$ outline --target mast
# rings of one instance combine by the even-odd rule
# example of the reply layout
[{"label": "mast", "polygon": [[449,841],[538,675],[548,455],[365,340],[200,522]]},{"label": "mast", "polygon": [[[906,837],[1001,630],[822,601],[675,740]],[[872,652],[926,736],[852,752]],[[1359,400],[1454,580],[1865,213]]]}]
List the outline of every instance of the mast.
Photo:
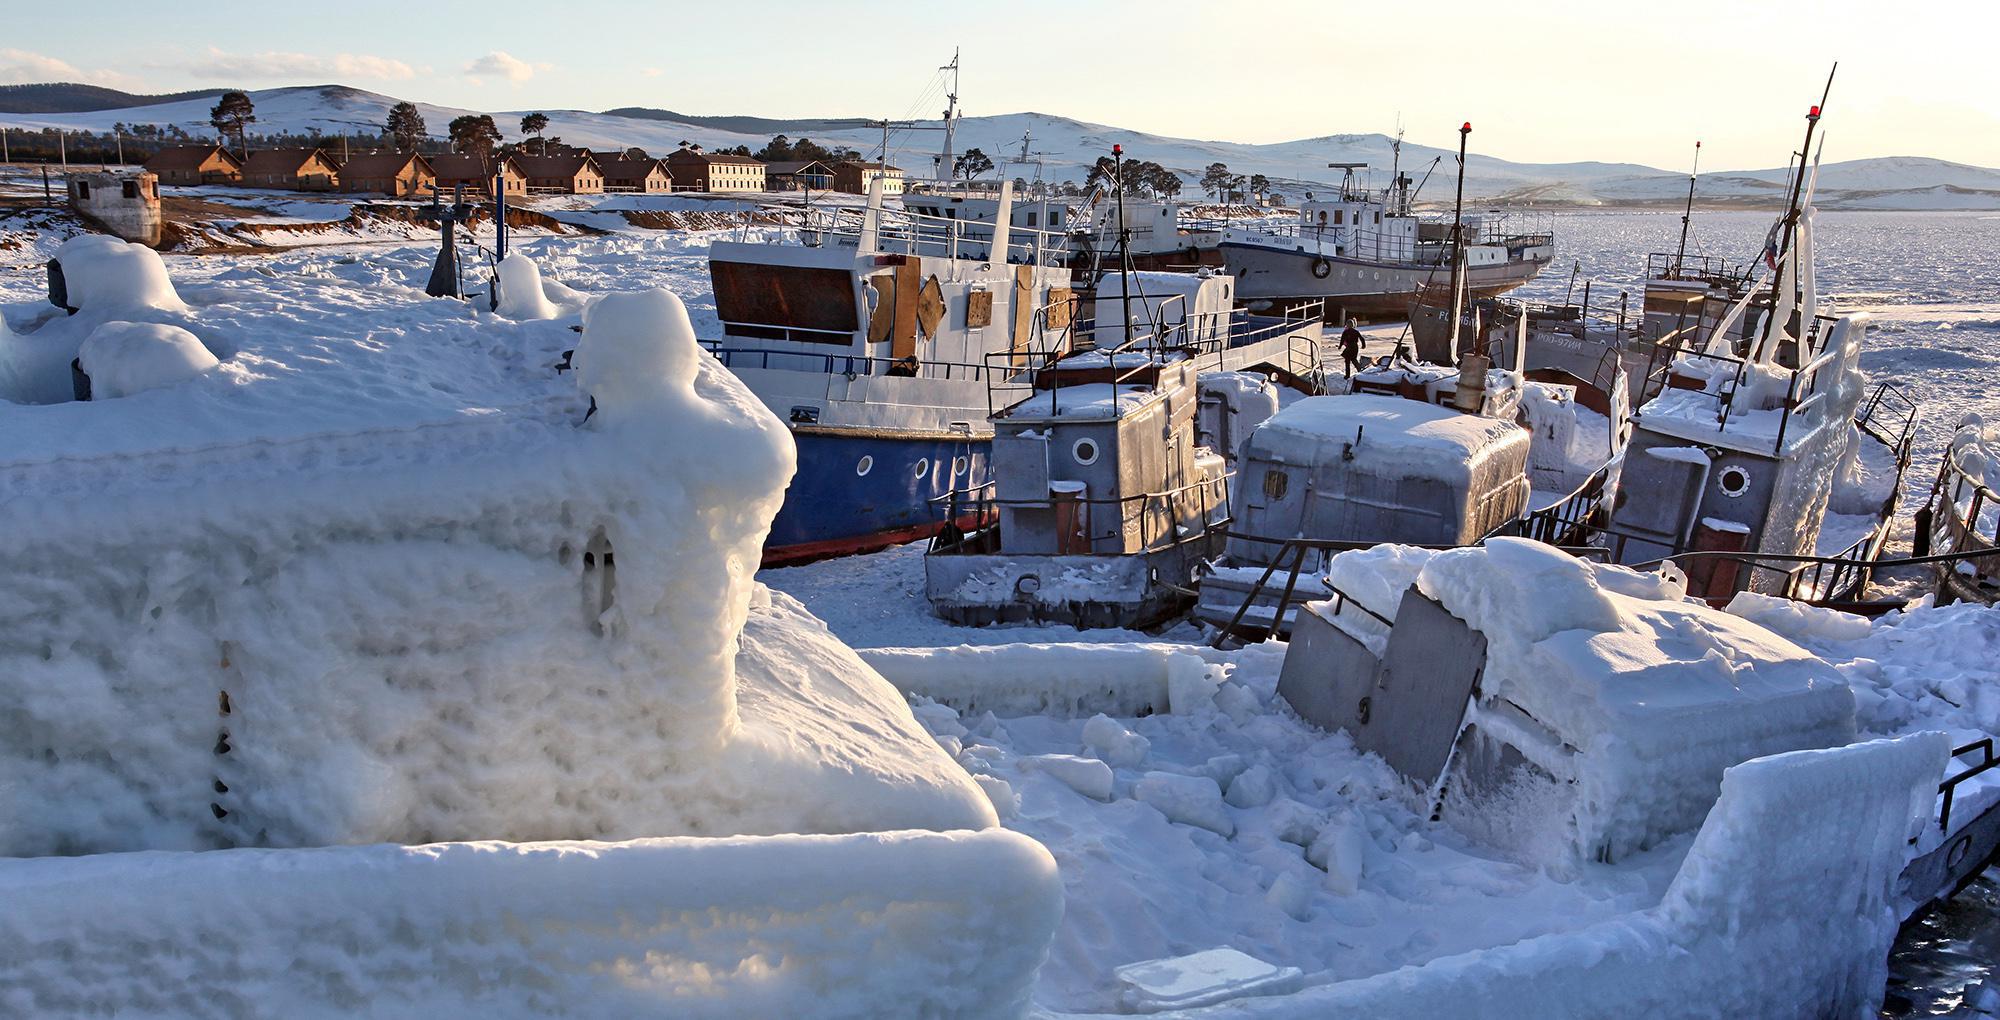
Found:
[{"label": "mast", "polygon": [[[1130,286],[1133,267],[1129,245],[1130,232],[1124,209],[1122,171],[1122,145],[1115,143],[1112,150],[1114,161],[1114,174],[1113,181],[1116,192],[1116,212],[1119,227],[1118,240],[1120,255],[1122,317],[1120,334],[1123,342],[1129,341],[1132,324],[1130,313]],[[1117,375],[1113,363],[1113,379]]]},{"label": "mast", "polygon": [[1449,349],[1455,358],[1458,347],[1464,303],[1463,288],[1465,283],[1464,250],[1462,238],[1462,207],[1466,166],[1466,146],[1471,127],[1468,120],[1459,130],[1460,140],[1457,189],[1452,230],[1452,267],[1451,282],[1452,300]]},{"label": "mast", "polygon": [[1682,230],[1672,272],[1673,278],[1678,278],[1681,272],[1691,223],[1691,214],[1697,179],[1701,144],[1699,140],[1695,143],[1695,156],[1690,176],[1687,200],[1682,219]]},{"label": "mast", "polygon": [[[1799,215],[1799,203],[1805,180],[1807,159],[1812,150],[1811,142],[1824,105],[1830,96],[1831,85],[1839,65],[1835,61],[1824,90],[1821,104],[1813,105],[1809,110],[1804,144],[1800,151],[1799,169],[1794,179],[1783,227],[1779,251],[1782,258],[1792,258]],[[1773,274],[1770,311],[1766,316],[1757,354],[1762,355],[1769,344],[1773,327],[1779,312],[1778,300],[1784,274],[1779,272]],[[1802,321],[1801,333],[1806,329]]]},{"label": "mast", "polygon": [[[958,97],[959,75],[959,50],[955,47],[952,61],[938,70],[950,72],[951,82],[947,95],[947,107],[944,113],[944,139],[940,163],[940,175],[948,177],[954,174],[954,154],[955,124],[958,117],[956,102]],[[886,161],[886,143],[885,139],[885,157]]]}]

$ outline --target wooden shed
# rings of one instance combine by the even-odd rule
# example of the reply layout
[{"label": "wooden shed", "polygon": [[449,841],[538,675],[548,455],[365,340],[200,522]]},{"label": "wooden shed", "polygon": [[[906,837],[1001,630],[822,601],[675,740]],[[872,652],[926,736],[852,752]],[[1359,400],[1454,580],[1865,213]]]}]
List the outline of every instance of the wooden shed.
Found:
[{"label": "wooden shed", "polygon": [[243,163],[219,145],[190,145],[164,148],[145,161],[145,168],[156,175],[161,183],[178,185],[229,184],[239,183],[243,176]]},{"label": "wooden shed", "polygon": [[657,159],[631,159],[619,158],[606,160],[603,164],[604,176],[604,190],[610,192],[665,193],[672,190],[672,175],[664,161]]},{"label": "wooden shed", "polygon": [[305,191],[332,191],[338,186],[339,167],[322,149],[275,149],[252,152],[243,165],[242,183],[249,187]]},{"label": "wooden shed", "polygon": [[417,197],[429,194],[428,187],[436,182],[437,176],[429,161],[415,152],[366,154],[353,157],[340,168],[339,186],[341,191],[351,193],[377,193],[393,197]]}]

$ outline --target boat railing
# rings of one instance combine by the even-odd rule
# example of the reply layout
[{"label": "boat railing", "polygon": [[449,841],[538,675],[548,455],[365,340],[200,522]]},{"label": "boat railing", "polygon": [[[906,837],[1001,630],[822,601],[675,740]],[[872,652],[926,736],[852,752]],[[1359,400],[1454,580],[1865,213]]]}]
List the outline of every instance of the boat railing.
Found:
[{"label": "boat railing", "polygon": [[1960,558],[1936,568],[1940,599],[1975,601],[1993,604],[2000,601],[2000,494],[1958,462],[1962,451],[1947,448],[1928,502],[1918,510],[1914,544],[1916,553],[1957,554]]},{"label": "boat railing", "polygon": [[910,359],[897,359],[853,354],[722,346],[719,341],[703,340],[700,344],[730,369],[772,369],[845,376],[851,379],[863,376],[898,376],[975,381],[988,378],[992,370],[987,364],[941,361],[917,361],[913,367]]},{"label": "boat railing", "polygon": [[[1066,385],[1109,383],[1113,409],[1117,408],[1119,389],[1150,386],[1167,360],[1184,355],[1188,347],[1189,319],[1185,311],[1185,295],[1175,294],[1156,303],[1144,302],[1147,317],[1126,323],[1121,342],[1111,347],[1096,345],[1079,350],[1078,339],[1095,338],[1097,320],[1081,320],[1075,316],[1076,298],[1049,307],[1062,310],[1052,317],[1044,308],[1031,321],[1029,349],[986,353],[989,419],[1040,397],[1035,391],[1048,392],[1050,414],[1059,413],[1062,388]],[[1092,373],[1078,381],[1071,381],[1061,362],[1076,355],[1094,353],[1105,357],[1105,373]]]},{"label": "boat railing", "polygon": [[1752,277],[1752,267],[1747,264],[1734,262],[1720,257],[1679,253],[1650,253],[1647,259],[1647,280],[1696,282],[1732,290],[1748,285]]},{"label": "boat railing", "polygon": [[1557,546],[1586,546],[1593,524],[1600,520],[1609,481],[1617,465],[1615,461],[1601,466],[1575,489],[1561,499],[1529,513],[1501,530],[1501,534],[1509,534]]},{"label": "boat railing", "polygon": [[[1003,499],[997,496],[997,481],[992,480],[970,487],[953,489],[930,500],[946,522],[974,519],[998,528],[1000,510],[1009,508],[1042,510],[1071,505],[1087,508],[1110,508],[1120,522],[1136,520],[1139,528],[1139,550],[1126,549],[1123,524],[1113,534],[1086,535],[1086,549],[1078,555],[1117,555],[1166,548],[1209,535],[1228,526],[1229,485],[1234,473],[1226,473],[1160,491],[1110,497]],[[929,548],[933,554],[962,554],[986,549],[977,532],[963,532],[954,527],[938,532]],[[1188,520],[1201,522],[1199,528],[1185,525]]]},{"label": "boat railing", "polygon": [[[990,221],[923,214],[906,209],[884,208],[878,212],[875,251],[887,254],[909,254],[957,259],[961,258],[991,261],[994,224]],[[770,217],[793,226],[806,246],[817,247],[829,245],[857,247],[864,232],[867,207],[843,204],[807,208],[791,205],[770,206]],[[1010,225],[1006,261],[1040,265],[1058,265],[1068,258],[1069,236],[1065,230]]]}]

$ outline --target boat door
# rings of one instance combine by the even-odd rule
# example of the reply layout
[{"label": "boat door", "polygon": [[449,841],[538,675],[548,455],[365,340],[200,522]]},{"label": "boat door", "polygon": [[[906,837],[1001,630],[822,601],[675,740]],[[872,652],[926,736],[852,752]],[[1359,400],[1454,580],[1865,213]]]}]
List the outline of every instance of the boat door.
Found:
[{"label": "boat door", "polygon": [[1625,545],[1616,559],[1625,563],[1642,563],[1664,557],[1685,546],[1707,482],[1711,462],[1705,452],[1694,446],[1652,446],[1631,455],[1620,479],[1616,510],[1613,516],[1614,530],[1625,537]]}]

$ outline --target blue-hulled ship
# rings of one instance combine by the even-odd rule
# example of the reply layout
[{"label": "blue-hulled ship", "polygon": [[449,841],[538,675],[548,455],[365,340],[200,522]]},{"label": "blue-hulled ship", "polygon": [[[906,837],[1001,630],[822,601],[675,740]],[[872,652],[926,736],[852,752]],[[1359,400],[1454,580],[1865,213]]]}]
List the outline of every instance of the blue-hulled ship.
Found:
[{"label": "blue-hulled ship", "polygon": [[[1100,305],[1072,279],[1063,235],[1010,230],[1011,188],[1001,187],[998,215],[972,235],[964,221],[886,208],[878,190],[864,208],[828,209],[798,222],[797,240],[715,242],[710,249],[710,270],[722,335],[705,345],[791,426],[800,464],[765,547],[767,566],[868,551],[929,536],[954,517],[948,494],[985,485],[994,395],[1053,361],[1093,349],[1101,329],[1090,313]],[[1254,317],[1234,309],[1227,278],[1180,286],[1144,275],[1119,279],[1105,301],[1118,344],[1153,333],[1197,359],[1202,372],[1260,369],[1309,390],[1320,378],[1318,319]]]}]

